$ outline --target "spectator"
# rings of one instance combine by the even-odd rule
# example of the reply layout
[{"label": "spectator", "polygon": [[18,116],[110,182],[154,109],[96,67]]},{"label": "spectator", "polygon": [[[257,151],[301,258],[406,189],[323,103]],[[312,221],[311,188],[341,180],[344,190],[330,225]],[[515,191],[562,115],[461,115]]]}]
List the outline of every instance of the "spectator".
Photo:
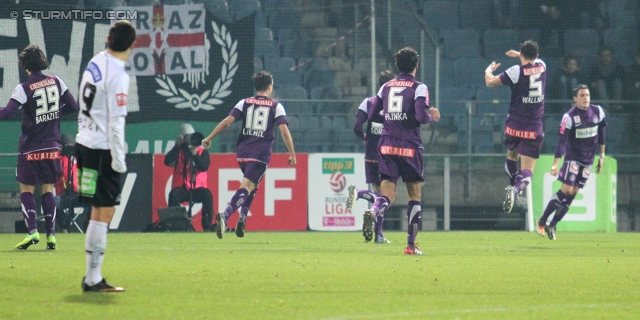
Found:
[{"label": "spectator", "polygon": [[564,58],[564,63],[563,68],[557,71],[553,80],[554,84],[553,87],[555,90],[554,98],[565,100],[571,100],[573,96],[573,88],[577,87],[579,84],[584,83],[584,76],[577,59],[576,55],[569,55]]},{"label": "spectator", "polygon": [[595,97],[599,100],[622,100],[623,96],[623,84],[622,80],[624,73],[624,69],[613,60],[613,52],[611,48],[604,45],[600,50],[600,61],[596,63],[591,75],[591,87],[595,89],[596,93]]},{"label": "spectator", "polygon": [[634,63],[628,71],[626,91],[627,99],[631,100],[640,101],[640,50],[638,50],[634,57]]}]

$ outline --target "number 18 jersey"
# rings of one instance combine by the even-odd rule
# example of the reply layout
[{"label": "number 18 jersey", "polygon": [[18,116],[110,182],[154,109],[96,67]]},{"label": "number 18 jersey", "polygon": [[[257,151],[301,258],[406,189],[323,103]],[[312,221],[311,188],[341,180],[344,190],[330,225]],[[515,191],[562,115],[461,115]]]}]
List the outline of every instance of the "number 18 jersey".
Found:
[{"label": "number 18 jersey", "polygon": [[278,102],[263,96],[257,96],[244,99],[237,103],[230,113],[236,120],[242,118],[242,127],[238,137],[236,148],[236,155],[239,162],[256,161],[269,163],[274,139],[274,130],[276,125],[288,124],[284,107]]},{"label": "number 18 jersey", "polygon": [[[129,85],[129,77],[125,69],[125,62],[114,57],[104,51],[95,55],[90,61],[84,72],[80,86],[78,101],[80,111],[78,117],[78,134],[75,141],[91,149],[110,150],[109,135],[109,119],[127,115],[127,97]],[[125,128],[121,128],[123,133]]]}]

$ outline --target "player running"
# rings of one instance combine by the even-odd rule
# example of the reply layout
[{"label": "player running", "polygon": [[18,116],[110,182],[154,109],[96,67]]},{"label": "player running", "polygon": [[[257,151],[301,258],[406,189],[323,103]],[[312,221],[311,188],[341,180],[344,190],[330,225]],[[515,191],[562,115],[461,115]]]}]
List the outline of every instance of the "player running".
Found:
[{"label": "player running", "polygon": [[36,204],[34,197],[35,186],[40,185],[42,208],[47,230],[47,249],[56,250],[57,242],[55,237],[56,203],[53,193],[54,185],[62,174],[60,150],[60,112],[66,114],[78,111],[78,104],[63,81],[57,77],[43,74],[42,70],[48,69],[49,64],[43,52],[35,45],[29,45],[20,53],[18,60],[19,66],[26,71],[29,76],[28,80],[16,87],[6,107],[0,109],[0,119],[7,119],[21,109],[22,113],[22,133],[20,137],[19,144],[16,178],[20,185],[22,211],[27,225],[28,234],[22,241],[15,245],[15,249],[26,250],[30,245],[39,243],[40,237],[37,229]]},{"label": "player running", "polygon": [[[499,67],[500,63],[492,62],[485,71],[485,82],[488,87],[494,87],[502,85],[509,85],[512,91],[509,112],[507,116],[503,142],[507,148],[507,156],[505,162],[505,169],[510,180],[510,185],[505,188],[505,199],[502,207],[506,213],[511,212],[517,196],[530,183],[534,168],[541,149],[544,136],[542,121],[544,110],[544,98],[546,83],[546,64],[538,58],[539,46],[534,40],[528,40],[521,44],[520,52],[513,50],[508,51],[506,55],[513,58],[520,58],[521,64],[513,66],[497,76],[492,73]],[[521,162],[521,171],[518,170],[518,158]]]},{"label": "player running", "polygon": [[[574,89],[573,98],[575,105],[563,116],[559,131],[559,141],[554,160],[550,173],[554,176],[558,176],[558,180],[563,183],[560,190],[551,198],[543,214],[537,223],[537,232],[540,236],[544,236],[546,231],[549,239],[556,240],[556,224],[562,220],[579,190],[583,188],[590,175],[596,149],[599,148],[600,155],[596,169],[596,173],[600,172],[604,162],[605,152],[605,131],[606,123],[604,111],[601,106],[590,104],[590,91],[586,84],[581,84]],[[557,165],[564,155],[564,163],[559,171]],[[556,212],[550,224],[546,224],[549,217],[554,212]]]},{"label": "player running", "polygon": [[[380,194],[379,156],[378,147],[378,143],[382,132],[383,124],[368,120],[367,113],[375,97],[370,97],[363,100],[358,109],[354,126],[354,131],[357,136],[365,142],[365,165],[366,183],[371,185],[373,191],[368,189],[358,190],[355,185],[349,186],[349,195],[346,202],[347,211],[351,211],[355,201],[359,199],[364,199],[373,204],[375,200]],[[375,243],[391,243],[384,236],[382,232],[382,226],[384,218],[384,210],[382,210],[376,218],[375,223]],[[379,80],[379,85],[381,86],[396,77],[390,70],[386,70],[380,73]],[[362,131],[363,124],[367,121],[367,126],[366,133]]]},{"label": "player running", "polygon": [[256,96],[247,98],[239,101],[226,118],[222,120],[202,142],[203,146],[210,147],[213,139],[225,130],[237,119],[243,119],[242,131],[238,136],[236,157],[244,176],[239,189],[235,193],[224,212],[217,213],[215,217],[217,224],[216,228],[217,236],[221,239],[226,228],[226,223],[230,216],[240,208],[240,217],[237,223],[235,231],[237,237],[243,237],[248,213],[252,202],[270,161],[274,139],[274,131],[276,124],[281,132],[282,138],[289,152],[289,165],[296,165],[296,157],[292,138],[288,128],[288,122],[284,108],[280,103],[269,98],[273,91],[273,76],[268,72],[262,71],[253,75],[254,86],[256,91]]}]

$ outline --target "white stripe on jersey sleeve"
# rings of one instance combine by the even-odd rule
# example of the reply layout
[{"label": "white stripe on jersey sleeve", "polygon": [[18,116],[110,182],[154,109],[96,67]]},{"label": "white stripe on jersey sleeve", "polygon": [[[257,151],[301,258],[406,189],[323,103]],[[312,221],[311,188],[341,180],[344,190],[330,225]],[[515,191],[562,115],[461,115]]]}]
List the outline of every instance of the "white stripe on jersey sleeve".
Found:
[{"label": "white stripe on jersey sleeve", "polygon": [[245,99],[240,100],[237,104],[236,104],[234,108],[241,112],[242,113],[244,113],[244,109]]},{"label": "white stripe on jersey sleeve", "polygon": [[368,114],[367,105],[369,98],[365,98],[362,102],[358,108],[358,110],[360,110],[364,112],[366,114]]},{"label": "white stripe on jersey sleeve", "polygon": [[602,122],[605,118],[605,114],[601,106],[599,105],[597,105],[599,112],[599,122]]},{"label": "white stripe on jersey sleeve", "polygon": [[520,65],[515,65],[513,66],[505,71],[505,72],[509,77],[514,85],[515,84],[518,82],[520,73]]},{"label": "white stripe on jersey sleeve", "polygon": [[61,90],[60,95],[61,97],[68,89],[65,83],[60,78],[56,76],[57,79],[60,85]]},{"label": "white stripe on jersey sleeve", "polygon": [[426,85],[421,83],[416,89],[414,99],[415,100],[420,97],[427,97],[427,89]]},{"label": "white stripe on jersey sleeve", "polygon": [[540,64],[544,65],[546,71],[547,66],[546,68],[546,63],[542,60],[537,58],[537,59],[534,60],[534,63],[542,63]]},{"label": "white stripe on jersey sleeve", "polygon": [[23,87],[21,86],[23,85],[17,85],[13,92],[11,96],[11,98],[17,101],[21,104],[23,104],[27,102],[27,97]]},{"label": "white stripe on jersey sleeve", "polygon": [[385,84],[381,86],[377,94],[378,97],[382,98],[382,93],[383,89],[386,85],[386,82]]},{"label": "white stripe on jersey sleeve", "polygon": [[571,129],[573,125],[573,121],[571,117],[570,117],[568,113],[567,115],[566,112],[563,116],[562,123],[561,121],[561,126],[562,128],[563,124],[566,129]]},{"label": "white stripe on jersey sleeve", "polygon": [[286,116],[286,113],[284,108],[282,104],[280,103],[278,103],[276,107],[275,118],[277,118],[281,116]]}]

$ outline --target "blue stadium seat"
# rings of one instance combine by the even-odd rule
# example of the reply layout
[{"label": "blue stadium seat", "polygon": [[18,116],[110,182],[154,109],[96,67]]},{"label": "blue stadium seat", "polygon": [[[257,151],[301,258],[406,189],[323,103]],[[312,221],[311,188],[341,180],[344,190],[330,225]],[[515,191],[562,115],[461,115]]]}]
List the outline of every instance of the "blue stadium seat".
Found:
[{"label": "blue stadium seat", "polygon": [[272,73],[274,81],[274,88],[301,86],[301,81],[299,73],[296,71],[276,71]]},{"label": "blue stadium seat", "polygon": [[244,18],[248,17],[258,11],[260,11],[261,6],[259,0],[227,0],[229,7],[230,14],[234,20],[240,20]]},{"label": "blue stadium seat", "polygon": [[473,86],[484,85],[484,71],[490,62],[487,62],[487,60],[480,58],[459,58],[454,61],[453,68],[454,82],[456,86]]},{"label": "blue stadium seat", "polygon": [[[310,52],[312,51],[312,47],[310,43],[306,43],[304,40],[298,39],[290,40],[285,42],[284,47],[284,56],[294,58],[306,58],[311,56]],[[300,61],[301,63],[305,61]]]},{"label": "blue stadium seat", "polygon": [[269,41],[274,40],[273,35],[273,33],[271,29],[267,27],[263,28],[256,29],[255,34],[255,42],[265,41]]},{"label": "blue stadium seat", "polygon": [[488,59],[494,59],[498,57],[502,58],[509,49],[518,49],[519,47],[518,35],[516,31],[512,29],[486,29],[484,32],[484,56]]},{"label": "blue stadium seat", "polygon": [[353,124],[349,123],[345,117],[343,116],[334,116],[333,119],[332,124],[332,128],[335,130],[348,129],[352,128]]},{"label": "blue stadium seat", "polygon": [[475,58],[480,57],[480,45],[478,32],[473,29],[459,29],[455,30],[443,30],[444,48],[444,53],[446,57],[455,58],[459,58],[463,57],[468,58]]},{"label": "blue stadium seat", "polygon": [[334,129],[334,152],[349,152],[347,153],[355,152],[359,152],[364,148],[359,148],[359,146],[363,146],[362,142],[355,134],[352,129],[343,128],[345,129]]},{"label": "blue stadium seat", "polygon": [[272,40],[260,41],[256,40],[254,44],[254,56],[265,57],[275,57],[279,56],[279,50],[277,44]]},{"label": "blue stadium seat", "polygon": [[638,28],[638,24],[636,19],[636,15],[638,12],[638,4],[637,0],[610,0],[607,5],[609,22],[609,27],[620,28],[629,28],[634,30]]},{"label": "blue stadium seat", "polygon": [[543,127],[545,135],[543,143],[544,148],[544,152],[548,154],[554,154],[556,150],[558,143],[559,137],[559,133],[558,133],[562,117],[562,115],[557,116],[545,116],[543,120]]},{"label": "blue stadium seat", "polygon": [[332,119],[327,116],[321,116],[320,119],[321,128],[326,130],[330,130],[333,128]]},{"label": "blue stadium seat", "polygon": [[[533,40],[537,42],[539,42],[541,37],[541,33],[540,29],[537,29],[533,28],[535,29],[521,29],[517,31],[518,35],[518,43],[521,43],[527,40]],[[518,47],[512,49],[519,49],[519,44]]]},{"label": "blue stadium seat", "polygon": [[307,90],[311,90],[316,87],[333,86],[335,82],[335,76],[332,71],[324,70],[320,70],[310,69],[304,73],[303,80],[303,85]]},{"label": "blue stadium seat", "polygon": [[426,1],[424,4],[424,17],[427,24],[430,28],[439,29],[458,29],[460,24],[459,9],[459,5],[457,1]]},{"label": "blue stadium seat", "polygon": [[506,115],[508,112],[511,99],[511,91],[509,86],[502,86],[491,88],[484,86],[479,88],[476,94],[477,105],[476,108],[476,114],[480,115],[487,114],[493,114]]},{"label": "blue stadium seat", "polygon": [[254,72],[258,72],[264,70],[263,63],[260,57],[255,57],[253,58],[254,66]]},{"label": "blue stadium seat", "polygon": [[606,131],[606,149],[608,154],[619,154],[623,153],[628,152],[625,146],[625,139],[629,133],[627,129],[627,125],[629,117],[625,116],[615,115],[608,115],[607,112],[609,110],[605,110],[607,124]]},{"label": "blue stadium seat", "polygon": [[638,49],[638,33],[637,29],[610,28],[603,31],[603,44],[612,48],[614,48],[614,58],[619,63],[626,66],[630,64],[633,56]]},{"label": "blue stadium seat", "polygon": [[204,6],[207,11],[212,14],[216,17],[226,22],[231,22],[232,18],[229,12],[228,3],[224,0],[192,0],[193,3],[204,3]]},{"label": "blue stadium seat", "polygon": [[490,23],[493,19],[493,5],[492,1],[480,0],[465,0],[460,3],[460,28],[470,28],[480,30],[491,27]]},{"label": "blue stadium seat", "polygon": [[291,115],[287,115],[287,118],[289,123],[288,125],[289,129],[294,130],[298,130],[300,129],[300,125],[299,120],[296,116]]},{"label": "blue stadium seat", "polygon": [[294,30],[289,28],[283,28],[278,31],[277,39],[278,43],[284,46],[284,45],[287,41],[292,40],[297,38],[297,36]]},{"label": "blue stadium seat", "polygon": [[467,106],[464,101],[472,100],[474,95],[474,90],[467,87],[442,87],[440,90],[440,105],[438,107],[441,113],[441,124],[447,126],[455,126],[459,128],[466,128],[468,115]]}]

